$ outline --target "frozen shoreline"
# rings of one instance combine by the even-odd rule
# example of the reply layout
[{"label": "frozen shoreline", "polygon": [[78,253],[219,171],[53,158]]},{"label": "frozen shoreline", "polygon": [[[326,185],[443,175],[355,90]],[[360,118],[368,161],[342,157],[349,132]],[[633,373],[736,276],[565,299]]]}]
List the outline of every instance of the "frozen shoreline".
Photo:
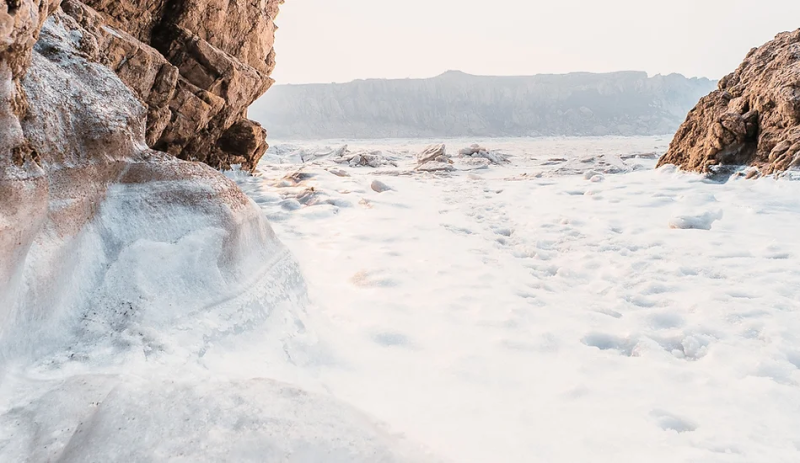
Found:
[{"label": "frozen shoreline", "polygon": [[[189,201],[166,211],[154,208],[152,188],[124,186],[114,190],[75,245],[84,260],[74,274],[100,275],[97,289],[58,287],[70,298],[59,320],[25,319],[27,328],[6,333],[0,380],[0,461],[150,461],[154,459],[276,461],[520,463],[533,461],[796,462],[800,452],[795,430],[800,427],[800,271],[797,267],[800,181],[731,179],[723,185],[669,168],[654,170],[654,155],[667,147],[664,137],[587,139],[479,140],[489,154],[432,161],[439,171],[422,171],[416,155],[427,142],[411,140],[349,144],[275,144],[255,176],[229,174],[253,200],[226,225],[197,215]],[[474,141],[448,141],[451,155]],[[230,227],[230,245],[219,244]],[[166,181],[158,187],[186,188]]]},{"label": "frozen shoreline", "polygon": [[[794,461],[800,454],[800,443],[791,430],[800,427],[796,404],[800,403],[800,272],[795,265],[800,249],[794,237],[800,221],[796,204],[800,183],[781,180],[712,182],[671,169],[651,170],[656,160],[632,156],[664,151],[667,141],[661,137],[480,142],[509,155],[512,163],[469,172],[407,174],[423,141],[351,142],[350,150],[382,151],[398,168],[337,167],[323,154],[338,147],[326,142],[275,146],[260,167],[260,177],[239,179],[240,186],[263,207],[281,239],[297,257],[310,289],[312,327],[331,349],[332,359],[319,369],[320,380],[334,394],[443,457],[462,462],[585,461]],[[376,178],[392,189],[379,194],[369,186]],[[301,158],[310,159],[290,183],[283,177],[297,171]],[[451,154],[468,143],[448,143]],[[302,200],[312,190],[315,201]]]}]

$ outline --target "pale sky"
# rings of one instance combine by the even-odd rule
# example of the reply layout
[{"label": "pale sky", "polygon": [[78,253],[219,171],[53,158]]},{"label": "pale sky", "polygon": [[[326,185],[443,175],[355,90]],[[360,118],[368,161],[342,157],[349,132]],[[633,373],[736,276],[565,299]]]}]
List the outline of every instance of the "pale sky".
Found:
[{"label": "pale sky", "polygon": [[277,21],[280,28],[277,37],[278,66],[274,76],[279,83],[342,82],[364,78],[408,78],[432,77],[448,70],[457,70],[480,75],[523,75],[580,71],[601,72],[638,69],[653,74],[681,73],[690,77],[698,76],[718,78],[734,70],[750,48],[763,44],[779,32],[800,28],[800,0],[555,0],[287,0]]}]

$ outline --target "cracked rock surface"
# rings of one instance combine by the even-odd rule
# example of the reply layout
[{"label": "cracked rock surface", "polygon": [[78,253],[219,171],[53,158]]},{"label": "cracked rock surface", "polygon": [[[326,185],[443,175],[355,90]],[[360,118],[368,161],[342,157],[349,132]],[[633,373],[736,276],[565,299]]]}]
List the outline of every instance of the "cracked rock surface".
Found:
[{"label": "cracked rock surface", "polygon": [[752,49],[737,70],[720,80],[718,89],[699,101],[677,133],[666,155],[660,160],[659,165],[673,164],[690,171],[709,172],[720,166],[755,166],[764,174],[773,174],[800,166],[800,30],[780,34],[773,40],[759,48]]}]

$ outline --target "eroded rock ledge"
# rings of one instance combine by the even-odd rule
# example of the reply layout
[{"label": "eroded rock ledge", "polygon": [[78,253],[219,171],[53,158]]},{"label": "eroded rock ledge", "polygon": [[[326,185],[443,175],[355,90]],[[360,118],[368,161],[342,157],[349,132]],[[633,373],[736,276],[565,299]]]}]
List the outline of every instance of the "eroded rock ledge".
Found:
[{"label": "eroded rock ledge", "polygon": [[[267,147],[262,127],[246,119],[246,107],[271,84],[273,22],[280,0],[238,2],[219,0],[154,1],[0,0],[0,378],[4,360],[72,336],[83,340],[88,310],[112,319],[122,314],[125,321],[110,332],[123,331],[130,321],[160,307],[163,296],[145,302],[143,294],[168,294],[163,277],[155,282],[159,290],[142,289],[139,277],[132,278],[126,295],[111,283],[125,280],[113,275],[116,270],[144,275],[153,274],[147,264],[120,262],[129,250],[146,243],[173,247],[203,232],[215,238],[203,242],[203,248],[214,256],[202,267],[217,278],[215,294],[239,294],[256,285],[250,278],[272,259],[291,269],[292,265],[256,205],[227,178],[197,160],[218,168],[237,163],[251,169]],[[41,343],[30,343],[31,333],[38,333]],[[266,286],[269,277],[257,283]]]},{"label": "eroded rock ledge", "polygon": [[690,171],[709,172],[720,166],[755,166],[764,174],[772,174],[800,166],[800,30],[779,34],[773,41],[751,51],[736,71],[720,80],[718,89],[699,101],[677,133],[666,155],[660,160],[659,165],[673,164]]},{"label": "eroded rock ledge", "polygon": [[149,146],[182,159],[203,162],[217,168],[227,168],[240,163],[244,169],[253,169],[267,148],[265,130],[257,123],[246,118],[247,108],[273,84],[270,75],[274,68],[274,19],[283,0],[265,0],[241,2],[226,0],[63,0],[58,17],[81,40],[80,49],[87,59],[104,65],[114,71],[148,108],[146,138]]}]

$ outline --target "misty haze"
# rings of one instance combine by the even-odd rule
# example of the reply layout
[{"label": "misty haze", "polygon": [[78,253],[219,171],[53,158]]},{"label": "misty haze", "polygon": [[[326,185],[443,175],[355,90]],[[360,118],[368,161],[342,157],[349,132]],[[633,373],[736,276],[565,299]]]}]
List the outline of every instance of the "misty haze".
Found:
[{"label": "misty haze", "polygon": [[456,71],[449,71],[435,78],[407,80],[365,80],[342,84],[276,85],[250,109],[250,116],[267,127],[274,138],[281,139],[460,137],[513,137],[607,135],[653,135],[674,132],[700,97],[714,89],[716,83],[706,79],[688,79],[679,75],[649,77],[644,72],[624,72],[604,74],[581,73],[524,77],[494,77],[474,76]]},{"label": "misty haze", "polygon": [[800,59],[800,2],[784,0],[562,1],[476,0],[0,0],[0,463],[576,463],[800,463]]}]

